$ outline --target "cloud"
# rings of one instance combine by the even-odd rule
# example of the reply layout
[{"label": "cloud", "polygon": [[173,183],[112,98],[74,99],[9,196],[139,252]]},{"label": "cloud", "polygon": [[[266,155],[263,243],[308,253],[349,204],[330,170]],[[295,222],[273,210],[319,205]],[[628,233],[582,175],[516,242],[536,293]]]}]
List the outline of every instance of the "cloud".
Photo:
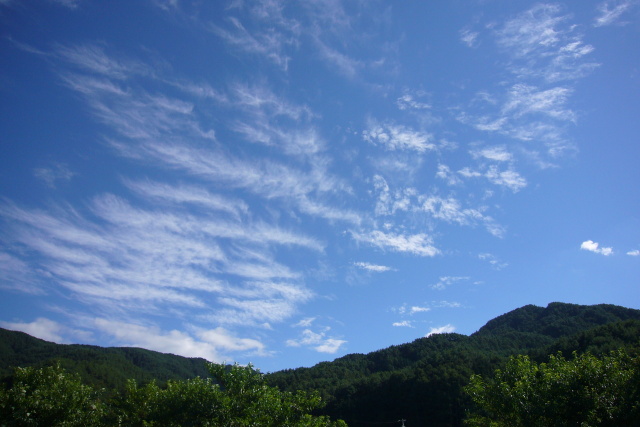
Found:
[{"label": "cloud", "polygon": [[460,39],[463,43],[472,48],[477,46],[478,45],[478,41],[477,41],[479,34],[478,32],[475,32],[468,29],[464,29],[460,31]]},{"label": "cloud", "polygon": [[534,86],[519,83],[512,86],[506,102],[502,109],[502,114],[511,114],[515,118],[519,118],[525,115],[538,114],[543,114],[552,118],[565,121],[575,121],[575,113],[565,108],[565,105],[571,93],[571,89],[564,87],[557,87],[545,90],[540,90]]},{"label": "cloud", "polygon": [[613,254],[613,249],[610,247],[599,247],[599,243],[589,240],[582,243],[579,249],[589,251],[603,255],[608,256]]},{"label": "cloud", "polygon": [[347,341],[338,339],[331,337],[327,337],[326,333],[330,328],[326,328],[325,330],[317,333],[309,329],[304,329],[301,333],[299,339],[291,339],[286,341],[286,346],[297,347],[303,346],[312,348],[318,352],[322,353],[335,354]]},{"label": "cloud", "polygon": [[374,230],[366,233],[351,232],[352,235],[355,240],[372,245],[384,250],[388,249],[395,252],[404,252],[419,256],[433,257],[441,252],[433,245],[433,239],[428,235],[423,233],[413,234],[402,234],[388,233],[378,230]]},{"label": "cloud", "polygon": [[414,315],[418,313],[422,313],[431,311],[431,308],[427,307],[419,306],[413,305],[415,306],[408,306],[405,304],[398,309],[398,312],[402,315]]},{"label": "cloud", "polygon": [[431,105],[426,103],[420,102],[415,100],[414,96],[409,94],[405,94],[396,100],[396,104],[400,110],[422,110],[431,109],[432,107]]},{"label": "cloud", "polygon": [[406,321],[396,322],[392,323],[392,326],[397,327],[408,327],[413,328],[412,322],[410,321],[404,320]]},{"label": "cloud", "polygon": [[468,281],[470,278],[466,276],[442,276],[436,284],[431,285],[431,288],[437,290],[443,290],[452,285],[458,282],[463,281]]},{"label": "cloud", "polygon": [[316,317],[309,317],[301,320],[297,323],[292,326],[296,327],[303,327],[308,328],[316,319]]},{"label": "cloud", "polygon": [[67,343],[68,341],[63,338],[63,334],[67,332],[68,328],[52,320],[41,317],[30,323],[0,321],[0,326],[6,329],[24,332],[32,336],[48,341],[59,343]]},{"label": "cloud", "polygon": [[239,217],[244,214],[247,214],[249,209],[247,204],[241,200],[227,197],[212,193],[205,188],[194,185],[176,185],[151,181],[134,181],[126,179],[123,181],[127,187],[141,196],[153,200],[178,205],[189,205],[198,206],[209,210],[229,213],[235,217]]},{"label": "cloud", "polygon": [[429,332],[425,335],[425,337],[429,337],[435,334],[451,333],[455,331],[456,330],[455,326],[451,325],[452,324],[448,324],[440,327],[432,327]]},{"label": "cloud", "polygon": [[284,51],[285,46],[291,44],[295,43],[295,41],[282,32],[277,30],[248,30],[236,17],[228,17],[231,29],[225,29],[215,25],[210,25],[209,29],[234,48],[236,48],[248,53],[264,57],[285,71],[287,70],[290,58]]},{"label": "cloud", "polygon": [[488,253],[480,253],[479,255],[478,253],[478,258],[482,260],[486,260],[491,266],[493,269],[498,270],[502,270],[502,269],[507,267],[508,263],[501,261],[499,258],[492,254]]},{"label": "cloud", "polygon": [[626,253],[627,255],[632,256],[640,256],[640,250],[636,250],[631,250]]},{"label": "cloud", "polygon": [[367,129],[363,131],[362,135],[364,140],[373,144],[380,145],[391,151],[400,150],[398,151],[407,150],[414,151],[421,153],[436,150],[436,145],[432,142],[433,136],[429,133],[417,131],[404,126],[392,124],[387,124],[379,125],[372,122]]},{"label": "cloud", "polygon": [[79,4],[80,4],[81,0],[49,0],[50,2],[55,3],[68,8],[70,9],[74,9],[78,8]]},{"label": "cloud", "polygon": [[66,182],[70,181],[72,177],[76,175],[75,173],[71,171],[67,165],[61,163],[57,163],[52,166],[44,168],[37,168],[33,171],[35,176],[43,181],[48,187],[53,189],[56,188],[58,182]]},{"label": "cloud", "polygon": [[156,327],[129,323],[101,318],[96,318],[93,322],[97,328],[127,346],[140,347],[164,353],[178,354],[187,357],[199,357],[218,363],[224,361],[225,357],[221,352],[230,351],[241,351],[262,354],[265,348],[261,342],[255,339],[234,337],[228,330],[220,327],[208,330],[202,329],[195,330],[196,338],[185,332],[176,330],[163,331]]},{"label": "cloud", "polygon": [[471,151],[472,156],[477,158],[479,157],[484,158],[490,160],[501,162],[509,161],[513,160],[513,156],[507,150],[504,146],[494,146],[488,147],[478,150]]},{"label": "cloud", "polygon": [[392,270],[391,267],[380,265],[373,264],[365,262],[354,262],[353,265],[362,269],[372,272],[384,272]]},{"label": "cloud", "polygon": [[598,10],[600,14],[595,20],[594,27],[601,27],[613,24],[627,11],[637,4],[637,1],[627,0],[620,1],[614,0],[607,0],[598,5]]},{"label": "cloud", "polygon": [[584,61],[584,57],[593,51],[593,46],[583,44],[583,36],[579,33],[576,26],[569,23],[570,16],[561,14],[563,8],[556,4],[537,4],[525,12],[509,20],[500,28],[496,32],[498,44],[511,56],[512,60],[509,65],[510,70],[519,77],[540,77],[549,82],[555,82],[565,80],[571,80],[582,77],[599,65]]}]

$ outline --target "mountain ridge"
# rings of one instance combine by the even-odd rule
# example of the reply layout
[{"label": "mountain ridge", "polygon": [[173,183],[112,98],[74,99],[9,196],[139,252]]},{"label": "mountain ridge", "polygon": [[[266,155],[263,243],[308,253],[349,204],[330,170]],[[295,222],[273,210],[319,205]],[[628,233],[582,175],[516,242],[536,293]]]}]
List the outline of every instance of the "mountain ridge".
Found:
[{"label": "mountain ridge", "polygon": [[[363,354],[353,353],[309,367],[282,370],[265,375],[268,383],[284,391],[317,390],[328,405],[317,414],[345,420],[350,425],[388,420],[408,419],[412,425],[460,426],[471,401],[461,390],[472,374],[489,375],[512,355],[525,354],[539,361],[545,361],[549,354],[560,352],[570,358],[573,351],[601,354],[621,347],[640,352],[640,310],[607,304],[587,305],[551,303],[544,307],[526,305],[492,319],[471,335],[452,333],[437,334]],[[0,329],[0,376],[7,378],[11,366],[41,366],[59,361],[67,370],[79,373],[84,382],[94,386],[121,390],[128,378],[144,383],[155,379],[161,384],[170,379],[180,380],[207,375],[204,359],[189,358],[130,347],[104,347],[76,344],[56,344],[19,332]]]}]

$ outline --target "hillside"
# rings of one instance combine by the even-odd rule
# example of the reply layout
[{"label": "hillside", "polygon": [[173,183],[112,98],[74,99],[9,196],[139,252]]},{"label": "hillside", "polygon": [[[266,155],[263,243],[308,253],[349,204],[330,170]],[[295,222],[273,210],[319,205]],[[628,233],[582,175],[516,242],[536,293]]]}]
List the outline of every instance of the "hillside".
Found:
[{"label": "hillside", "polygon": [[364,355],[358,354],[350,355],[309,368],[301,368],[282,371],[269,375],[270,382],[286,390],[304,389],[318,389],[329,403],[322,412],[335,419],[340,418],[355,426],[396,420],[404,418],[410,421],[409,425],[452,426],[462,425],[464,414],[470,403],[461,390],[473,373],[488,374],[501,365],[511,354],[527,354],[545,361],[548,354],[562,351],[569,356],[573,350],[598,353],[621,347],[638,346],[640,334],[640,310],[608,305],[585,306],[552,302],[546,308],[530,305],[517,309],[493,319],[471,336],[455,334],[442,334],[418,339],[411,343],[395,346]]},{"label": "hillside", "polygon": [[108,348],[86,345],[62,345],[42,340],[21,332],[11,331],[0,328],[0,378],[5,378],[12,373],[13,367],[42,366],[58,361],[65,368],[80,375],[83,381],[98,388],[117,389],[124,387],[127,379],[135,379],[139,382],[148,382],[155,379],[162,383],[169,379],[186,379],[198,376],[204,377],[208,375],[205,366],[205,359],[190,358],[151,351],[139,348],[118,347]]},{"label": "hillside", "polygon": [[[624,347],[636,351],[640,350],[640,311],[612,305],[585,306],[552,302],[546,307],[527,305],[495,318],[470,336],[452,333],[435,335],[366,354],[352,354],[308,368],[290,369],[266,375],[267,382],[285,391],[318,390],[328,405],[317,414],[345,420],[351,427],[407,419],[407,426],[460,426],[470,403],[461,390],[472,374],[490,374],[512,354],[527,354],[538,361],[545,361],[549,354],[561,351],[568,357],[574,351],[598,354]],[[136,348],[106,348],[84,345],[60,345],[37,339],[23,333],[0,329],[0,375],[6,379],[14,366],[42,366],[58,361],[68,370],[78,372],[85,383],[109,389],[120,389],[129,377],[145,383],[155,378],[162,383],[168,379],[182,379],[207,376],[204,359],[188,358]]]}]

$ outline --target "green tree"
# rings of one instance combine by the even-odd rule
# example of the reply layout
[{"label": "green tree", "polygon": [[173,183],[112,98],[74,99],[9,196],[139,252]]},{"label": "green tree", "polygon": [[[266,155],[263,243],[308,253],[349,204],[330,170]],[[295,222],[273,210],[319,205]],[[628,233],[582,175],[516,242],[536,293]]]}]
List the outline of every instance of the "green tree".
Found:
[{"label": "green tree", "polygon": [[550,356],[548,363],[537,364],[525,356],[511,356],[504,369],[495,371],[494,378],[486,379],[474,374],[465,390],[476,404],[478,411],[470,415],[465,422],[470,426],[615,426],[640,425],[640,358],[630,356],[620,349],[600,358],[587,353],[579,356],[574,352],[573,359],[567,360],[560,354]]},{"label": "green tree", "polygon": [[168,381],[166,388],[160,388],[153,382],[143,387],[138,387],[134,380],[129,381],[126,393],[117,404],[118,421],[121,425],[140,426],[227,426],[231,427],[270,426],[347,426],[342,421],[332,422],[325,416],[314,416],[310,413],[321,406],[321,400],[317,392],[285,392],[267,385],[264,376],[250,365],[246,366],[235,365],[229,366],[210,363],[208,369],[212,378],[197,378],[185,381]]},{"label": "green tree", "polygon": [[67,373],[60,365],[37,369],[33,368],[16,368],[14,372],[13,383],[10,388],[0,390],[0,425],[15,426],[91,426],[100,425],[102,417],[105,411],[105,406],[97,399],[95,391],[90,387],[82,384],[78,376]]}]

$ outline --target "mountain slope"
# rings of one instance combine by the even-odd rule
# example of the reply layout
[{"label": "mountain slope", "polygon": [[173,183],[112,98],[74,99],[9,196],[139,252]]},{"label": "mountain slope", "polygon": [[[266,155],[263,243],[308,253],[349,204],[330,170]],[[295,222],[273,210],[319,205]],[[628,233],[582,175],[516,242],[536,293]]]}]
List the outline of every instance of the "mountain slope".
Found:
[{"label": "mountain slope", "polygon": [[461,391],[472,373],[487,375],[502,364],[510,354],[531,354],[545,359],[550,352],[562,350],[569,354],[574,350],[605,350],[638,344],[638,336],[633,332],[640,330],[640,311],[611,305],[585,306],[552,302],[546,308],[530,305],[517,309],[491,320],[477,332],[468,337],[457,334],[444,334],[418,339],[411,343],[395,346],[364,355],[350,355],[309,368],[292,369],[271,374],[268,380],[286,390],[317,389],[329,403],[322,413],[334,418],[342,418],[351,425],[385,422],[406,418],[413,425],[449,426],[462,424],[464,414],[470,403]]},{"label": "mountain slope", "polygon": [[[612,305],[586,306],[551,302],[547,307],[525,306],[495,318],[470,336],[455,334],[440,334],[365,354],[352,354],[308,368],[289,369],[267,375],[267,381],[283,390],[318,390],[328,405],[318,414],[329,415],[333,419],[343,419],[353,426],[407,419],[407,425],[460,426],[470,402],[461,390],[472,374],[489,375],[512,354],[528,354],[540,361],[546,360],[548,354],[561,351],[569,357],[572,351],[590,351],[596,354],[622,347],[640,349],[640,311]],[[182,379],[207,376],[204,359],[192,359],[135,348],[105,348],[83,345],[59,345],[35,338],[23,333],[0,329],[0,377],[8,377],[13,366],[43,366],[57,360],[70,371],[78,372],[86,383],[109,389],[121,389],[129,377],[144,382],[152,380]]]},{"label": "mountain slope", "polygon": [[155,379],[161,382],[171,379],[183,379],[208,376],[204,359],[192,358],[160,353],[138,348],[117,347],[107,348],[85,345],[67,345],[57,344],[32,337],[25,333],[0,329],[0,379],[11,375],[13,367],[42,366],[59,361],[64,368],[79,374],[84,382],[100,388],[117,389],[124,387],[127,379],[135,379],[140,382],[147,382]]}]

